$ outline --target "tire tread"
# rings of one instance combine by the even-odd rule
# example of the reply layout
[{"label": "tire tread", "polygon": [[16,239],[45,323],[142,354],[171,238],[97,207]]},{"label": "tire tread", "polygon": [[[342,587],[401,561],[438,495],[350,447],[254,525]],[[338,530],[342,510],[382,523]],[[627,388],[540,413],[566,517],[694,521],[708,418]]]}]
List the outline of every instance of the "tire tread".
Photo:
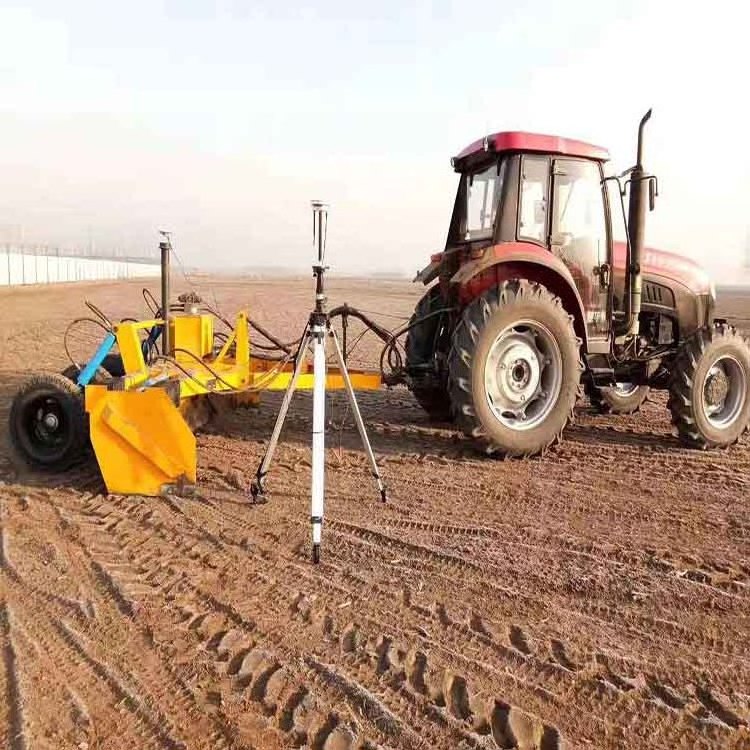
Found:
[{"label": "tire tread", "polygon": [[[479,441],[479,449],[488,454],[502,453],[505,457],[526,457],[544,452],[552,445],[562,442],[562,434],[566,425],[574,420],[574,409],[576,401],[584,392],[579,379],[585,368],[581,357],[581,340],[576,336],[573,316],[568,314],[559,298],[541,284],[523,279],[512,279],[490,288],[467,306],[453,334],[453,343],[449,355],[449,390],[457,424],[466,435]],[[471,382],[472,356],[483,326],[498,309],[529,298],[534,298],[551,306],[557,314],[564,316],[571,342],[576,348],[578,359],[578,380],[574,395],[570,400],[568,415],[560,430],[542,444],[531,450],[517,450],[506,447],[501,449],[488,435],[477,415],[473,403]]]}]

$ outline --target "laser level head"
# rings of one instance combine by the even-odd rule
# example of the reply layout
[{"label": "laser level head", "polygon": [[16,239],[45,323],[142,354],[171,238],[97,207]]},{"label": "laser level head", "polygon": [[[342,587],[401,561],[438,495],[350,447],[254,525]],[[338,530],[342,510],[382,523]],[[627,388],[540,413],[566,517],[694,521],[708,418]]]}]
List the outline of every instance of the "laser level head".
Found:
[{"label": "laser level head", "polygon": [[317,264],[321,267],[324,263],[327,233],[327,216],[329,204],[319,200],[313,200],[311,203],[313,214],[313,246],[317,254]]}]

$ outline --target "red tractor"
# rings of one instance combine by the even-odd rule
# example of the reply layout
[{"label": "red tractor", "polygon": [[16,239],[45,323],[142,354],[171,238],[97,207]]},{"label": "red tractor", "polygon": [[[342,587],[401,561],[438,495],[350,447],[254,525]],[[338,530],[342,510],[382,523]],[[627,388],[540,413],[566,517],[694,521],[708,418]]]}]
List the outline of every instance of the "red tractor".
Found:
[{"label": "red tractor", "polygon": [[[485,450],[518,457],[539,453],[560,437],[583,388],[600,410],[626,414],[638,410],[650,389],[668,389],[672,420],[684,445],[702,448],[734,444],[750,422],[750,347],[726,321],[714,318],[715,289],[700,266],[681,256],[644,247],[645,216],[657,197],[657,178],[645,171],[642,161],[643,133],[650,111],[640,120],[636,165],[619,176],[606,176],[607,150],[560,137],[505,131],[472,143],[451,161],[460,178],[445,248],[416,277],[426,285],[436,280],[416,306],[406,341],[406,379],[417,401],[436,419],[453,418],[467,435],[477,439]],[[630,188],[626,222],[624,196]]]}]

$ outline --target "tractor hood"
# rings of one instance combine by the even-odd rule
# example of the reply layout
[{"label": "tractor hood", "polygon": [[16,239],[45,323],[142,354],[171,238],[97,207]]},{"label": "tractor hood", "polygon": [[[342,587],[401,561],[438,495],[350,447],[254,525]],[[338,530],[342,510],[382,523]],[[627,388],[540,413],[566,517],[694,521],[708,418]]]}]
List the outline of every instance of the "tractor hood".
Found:
[{"label": "tractor hood", "polygon": [[[709,294],[711,290],[710,278],[706,271],[697,263],[683,256],[671,252],[645,247],[643,252],[642,265],[642,272],[650,276],[659,276],[676,281],[682,284],[695,294]],[[627,247],[625,242],[614,242],[614,268],[619,269],[625,269],[627,256]]]}]

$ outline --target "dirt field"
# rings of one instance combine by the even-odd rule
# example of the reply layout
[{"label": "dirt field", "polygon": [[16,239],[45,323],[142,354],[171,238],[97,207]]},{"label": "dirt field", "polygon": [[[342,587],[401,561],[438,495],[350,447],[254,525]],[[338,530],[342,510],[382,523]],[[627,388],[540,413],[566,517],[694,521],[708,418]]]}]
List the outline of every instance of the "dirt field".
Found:
[{"label": "dirt field", "polygon": [[[504,461],[478,458],[449,425],[432,426],[405,389],[361,395],[361,404],[392,500],[380,505],[353,427],[339,395],[331,396],[324,559],[318,568],[308,563],[310,397],[296,397],[268,485],[272,500],[261,507],[247,503],[247,490],[280,403],[278,395],[265,396],[259,411],[236,411],[199,437],[199,493],[191,498],[107,497],[93,467],[55,478],[15,473],[3,441],[0,462],[0,746],[13,749],[118,748],[409,748],[750,748],[750,439],[727,451],[703,453],[681,449],[671,433],[664,395],[658,394],[633,418],[598,417],[582,402],[563,443],[541,459]],[[144,314],[139,283],[110,283],[0,291],[0,420],[4,428],[13,391],[29,371],[66,365],[60,338],[67,321],[85,313],[84,294],[113,317]],[[301,328],[312,300],[310,279],[203,283],[200,289],[228,315],[248,303],[252,314],[289,338]],[[331,282],[330,301],[408,316],[420,290],[404,282]],[[750,316],[750,300],[730,295],[721,304],[731,316]],[[376,348],[358,349],[371,362]]]}]

